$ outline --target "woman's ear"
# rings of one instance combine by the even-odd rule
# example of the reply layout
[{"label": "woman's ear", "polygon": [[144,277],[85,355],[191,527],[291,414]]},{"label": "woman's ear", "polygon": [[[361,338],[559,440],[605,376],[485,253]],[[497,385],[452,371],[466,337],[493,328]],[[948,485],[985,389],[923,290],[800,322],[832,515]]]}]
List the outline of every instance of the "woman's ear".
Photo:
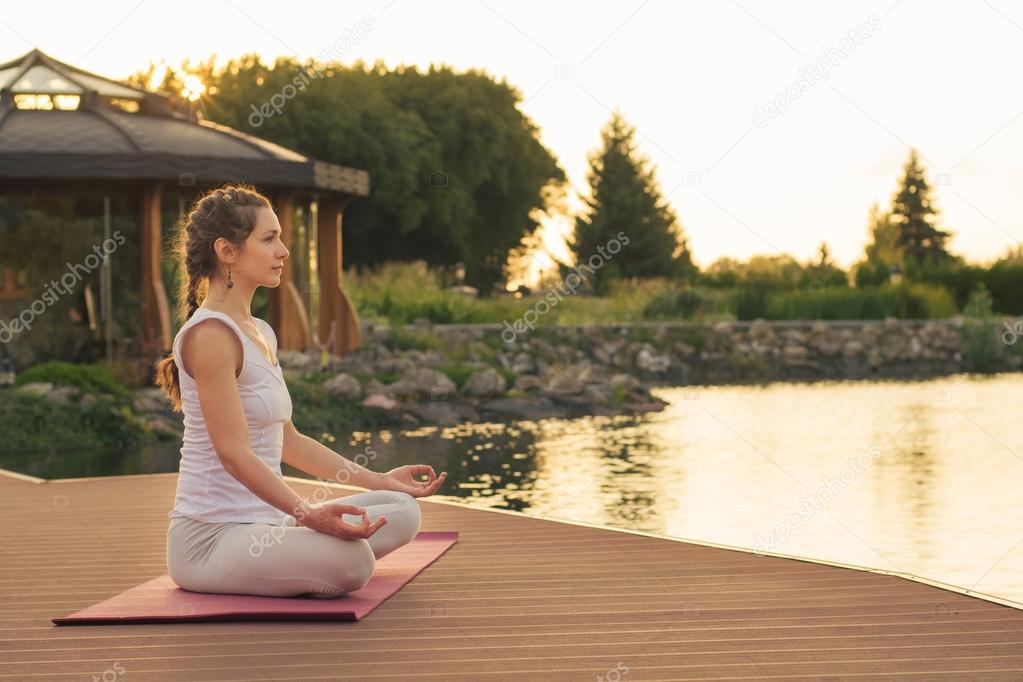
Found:
[{"label": "woman's ear", "polygon": [[227,264],[232,264],[236,256],[236,250],[233,244],[227,239],[219,236],[214,242],[213,247],[220,260]]}]

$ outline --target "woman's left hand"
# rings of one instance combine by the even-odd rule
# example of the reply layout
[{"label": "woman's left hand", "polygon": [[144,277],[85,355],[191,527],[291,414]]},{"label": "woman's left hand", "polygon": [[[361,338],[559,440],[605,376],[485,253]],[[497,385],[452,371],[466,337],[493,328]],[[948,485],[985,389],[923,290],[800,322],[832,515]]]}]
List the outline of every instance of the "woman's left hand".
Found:
[{"label": "woman's left hand", "polygon": [[[438,477],[431,466],[423,464],[401,466],[382,474],[381,489],[406,492],[414,497],[424,497],[434,494],[446,480],[447,472],[442,472]],[[418,481],[415,477],[424,474],[428,476],[428,480],[424,482]]]}]

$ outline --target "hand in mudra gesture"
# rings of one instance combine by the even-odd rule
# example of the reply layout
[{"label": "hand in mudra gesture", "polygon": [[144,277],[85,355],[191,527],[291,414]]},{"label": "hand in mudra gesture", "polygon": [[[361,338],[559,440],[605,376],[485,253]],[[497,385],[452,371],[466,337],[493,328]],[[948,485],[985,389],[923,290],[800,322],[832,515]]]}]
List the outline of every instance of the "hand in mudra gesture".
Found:
[{"label": "hand in mudra gesture", "polygon": [[[446,480],[447,472],[442,472],[438,477],[431,465],[421,464],[414,464],[397,467],[383,474],[381,489],[406,492],[414,497],[424,497],[434,494]],[[429,478],[425,481],[417,481],[416,476],[425,475]]]},{"label": "hand in mudra gesture", "polygon": [[[296,525],[305,526],[322,533],[343,539],[365,539],[371,536],[381,527],[387,523],[387,519],[384,515],[371,522],[365,509],[360,506],[338,503],[313,506],[308,514],[296,516]],[[355,524],[344,521],[343,515],[361,517],[360,522]]]}]

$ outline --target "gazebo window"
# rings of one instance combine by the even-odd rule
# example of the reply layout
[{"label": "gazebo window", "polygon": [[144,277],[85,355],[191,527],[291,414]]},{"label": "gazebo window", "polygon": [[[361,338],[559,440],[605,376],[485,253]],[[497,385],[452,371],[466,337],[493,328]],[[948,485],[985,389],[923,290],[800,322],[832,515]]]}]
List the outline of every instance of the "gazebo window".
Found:
[{"label": "gazebo window", "polygon": [[14,95],[14,103],[16,108],[26,110],[78,110],[81,99],[79,95],[22,94],[21,94]]},{"label": "gazebo window", "polygon": [[120,98],[111,98],[106,101],[112,108],[129,113],[138,113],[140,109],[139,101]]}]

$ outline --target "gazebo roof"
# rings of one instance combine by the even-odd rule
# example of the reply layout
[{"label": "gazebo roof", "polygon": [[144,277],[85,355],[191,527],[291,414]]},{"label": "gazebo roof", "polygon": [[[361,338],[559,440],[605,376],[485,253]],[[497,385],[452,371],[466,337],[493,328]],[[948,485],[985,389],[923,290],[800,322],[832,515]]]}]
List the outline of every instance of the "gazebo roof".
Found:
[{"label": "gazebo roof", "polygon": [[366,171],[318,161],[281,146],[221,125],[175,111],[169,98],[90,73],[58,61],[35,49],[16,60],[0,65],[0,179],[162,179],[197,182],[241,181],[363,196],[369,193],[369,177]]}]

